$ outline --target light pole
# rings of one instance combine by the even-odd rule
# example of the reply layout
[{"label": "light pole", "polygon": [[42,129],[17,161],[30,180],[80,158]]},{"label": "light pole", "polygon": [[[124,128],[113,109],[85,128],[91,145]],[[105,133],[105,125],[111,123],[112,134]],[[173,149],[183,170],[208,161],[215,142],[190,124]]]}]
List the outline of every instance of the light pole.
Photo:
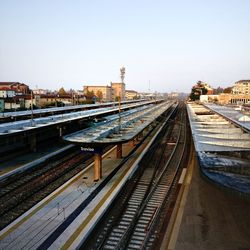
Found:
[{"label": "light pole", "polygon": [[33,92],[31,89],[31,122],[33,126]]}]

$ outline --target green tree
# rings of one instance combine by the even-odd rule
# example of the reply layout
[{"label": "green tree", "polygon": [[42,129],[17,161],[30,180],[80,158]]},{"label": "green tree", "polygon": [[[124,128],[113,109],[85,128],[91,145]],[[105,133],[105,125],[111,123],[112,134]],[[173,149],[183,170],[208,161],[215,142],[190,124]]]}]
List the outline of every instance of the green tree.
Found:
[{"label": "green tree", "polygon": [[95,95],[94,96],[94,91],[93,90],[91,91],[87,90],[86,97],[86,99],[91,100],[92,100]]},{"label": "green tree", "polygon": [[67,94],[64,88],[62,87],[61,87],[58,92],[59,95],[63,95]]},{"label": "green tree", "polygon": [[228,87],[224,89],[223,93],[231,93],[232,91],[232,87]]},{"label": "green tree", "polygon": [[100,102],[103,98],[103,94],[102,91],[98,90],[96,94],[97,97]]},{"label": "green tree", "polygon": [[202,85],[198,83],[197,85],[193,86],[193,88],[192,88],[190,96],[189,96],[192,101],[199,100],[200,96],[201,95],[205,95],[207,94],[207,90],[204,86],[203,88]]}]

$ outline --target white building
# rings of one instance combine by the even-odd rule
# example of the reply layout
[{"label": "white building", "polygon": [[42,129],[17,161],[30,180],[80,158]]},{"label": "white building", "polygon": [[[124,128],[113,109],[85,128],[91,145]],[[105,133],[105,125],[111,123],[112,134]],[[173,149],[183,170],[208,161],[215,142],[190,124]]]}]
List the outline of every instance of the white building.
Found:
[{"label": "white building", "polygon": [[15,96],[15,91],[14,90],[6,89],[0,89],[0,98],[4,98],[13,97]]},{"label": "white building", "polygon": [[232,94],[240,94],[249,95],[250,93],[250,80],[241,80],[236,82],[235,82],[234,86],[232,88]]}]

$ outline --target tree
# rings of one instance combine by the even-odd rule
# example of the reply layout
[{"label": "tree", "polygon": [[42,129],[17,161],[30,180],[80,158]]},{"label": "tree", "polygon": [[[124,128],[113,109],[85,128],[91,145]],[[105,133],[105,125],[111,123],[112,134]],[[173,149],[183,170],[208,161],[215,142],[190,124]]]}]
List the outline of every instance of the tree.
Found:
[{"label": "tree", "polygon": [[91,91],[87,90],[86,97],[86,99],[91,100],[92,100],[95,95],[94,96],[94,91],[93,90]]},{"label": "tree", "polygon": [[58,92],[58,94],[62,96],[63,95],[67,94],[64,88],[62,87],[61,87]]},{"label": "tree", "polygon": [[97,97],[100,102],[103,98],[103,94],[102,91],[98,90],[96,94]]},{"label": "tree", "polygon": [[228,87],[224,89],[223,93],[231,93],[232,91],[232,87]]},{"label": "tree", "polygon": [[193,86],[191,92],[190,96],[189,96],[192,101],[199,100],[201,94],[202,95],[206,95],[208,91],[207,89],[198,83],[197,85]]}]

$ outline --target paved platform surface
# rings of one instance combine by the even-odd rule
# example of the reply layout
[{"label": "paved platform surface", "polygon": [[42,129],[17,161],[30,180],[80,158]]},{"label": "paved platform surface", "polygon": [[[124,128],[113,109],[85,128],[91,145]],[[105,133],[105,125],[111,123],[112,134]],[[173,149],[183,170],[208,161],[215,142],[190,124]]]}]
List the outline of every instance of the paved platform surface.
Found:
[{"label": "paved platform surface", "polygon": [[186,203],[184,207],[183,214],[175,247],[167,249],[186,250],[217,250],[245,250],[250,249],[250,201],[226,190],[218,187],[205,179],[200,174],[199,167],[196,160],[195,162],[191,181]]}]

